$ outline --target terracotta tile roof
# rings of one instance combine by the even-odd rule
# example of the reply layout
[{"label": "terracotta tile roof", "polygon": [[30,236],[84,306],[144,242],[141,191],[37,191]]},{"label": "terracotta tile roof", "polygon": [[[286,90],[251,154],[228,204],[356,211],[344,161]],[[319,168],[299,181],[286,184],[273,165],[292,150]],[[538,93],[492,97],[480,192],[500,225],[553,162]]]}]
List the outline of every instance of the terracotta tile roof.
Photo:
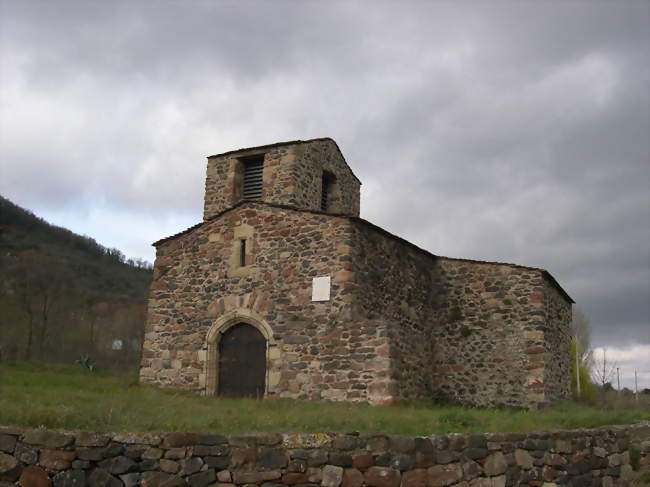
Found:
[{"label": "terracotta tile roof", "polygon": [[297,209],[291,206],[269,203],[257,200],[242,200],[231,207],[213,216],[209,219],[199,223],[171,236],[156,241],[152,245],[156,247],[161,244],[187,234],[204,225],[219,218],[223,215],[237,208],[246,204],[257,205],[327,216],[329,217],[344,218],[373,230],[389,238],[409,247],[426,256],[433,259],[443,259],[478,264],[497,265],[540,272],[544,278],[545,278],[571,303],[576,303],[548,271],[542,268],[527,266],[511,263],[491,261],[486,261],[440,256],[432,253],[427,250],[420,247],[403,238],[391,233],[384,229],[364,219],[343,214],[335,214],[314,210]]},{"label": "terracotta tile roof", "polygon": [[243,148],[209,156],[207,158],[220,157],[242,152],[253,151],[255,150],[270,149],[278,147],[301,144],[307,144],[312,142],[325,141],[330,141],[334,143],[342,159],[355,179],[361,184],[362,184],[361,180],[356,176],[349,165],[336,141],[329,137],[324,137],[320,138],[317,138],[305,140],[296,140],[283,142],[279,142],[265,145]]}]

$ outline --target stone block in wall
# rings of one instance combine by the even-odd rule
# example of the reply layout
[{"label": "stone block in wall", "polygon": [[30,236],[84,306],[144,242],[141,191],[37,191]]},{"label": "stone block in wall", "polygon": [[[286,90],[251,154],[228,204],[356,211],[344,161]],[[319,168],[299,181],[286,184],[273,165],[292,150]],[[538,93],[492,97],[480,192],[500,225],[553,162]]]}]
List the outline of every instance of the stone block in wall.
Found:
[{"label": "stone block in wall", "polygon": [[401,472],[410,470],[414,468],[415,464],[415,460],[411,456],[403,454],[399,454],[394,456],[393,460],[390,462],[389,466]]},{"label": "stone block in wall", "polygon": [[333,452],[329,454],[329,463],[335,466],[347,468],[351,468],[353,464],[353,460],[351,455],[347,453],[337,453]]},{"label": "stone block in wall", "polygon": [[74,442],[74,437],[64,434],[47,430],[30,430],[25,432],[22,439],[23,442],[31,445],[42,446],[50,449],[67,447]]},{"label": "stone block in wall", "polygon": [[227,469],[230,465],[230,457],[204,457],[204,461],[209,468],[212,468],[218,471]]},{"label": "stone block in wall", "polygon": [[12,435],[8,435],[0,434],[0,451],[7,453],[13,453],[15,449],[16,443],[16,437]]},{"label": "stone block in wall", "polygon": [[161,472],[144,472],[141,476],[141,481],[140,485],[143,487],[183,487],[187,485],[183,478]]},{"label": "stone block in wall", "polygon": [[210,469],[211,470],[204,471],[191,475],[187,480],[187,484],[191,487],[207,487],[211,484],[216,480],[216,475],[214,470]]},{"label": "stone block in wall", "polygon": [[124,445],[117,443],[111,443],[101,451],[104,458],[109,458],[118,456],[122,455],[125,451]]},{"label": "stone block in wall", "polygon": [[361,455],[357,455],[353,456],[353,460],[352,467],[357,470],[364,471],[373,466],[374,466],[374,456],[370,454],[363,454]]},{"label": "stone block in wall", "polygon": [[32,447],[24,445],[23,443],[17,443],[15,448],[14,455],[18,460],[24,464],[29,465],[35,465],[38,461],[38,453],[36,449]]},{"label": "stone block in wall", "polygon": [[173,460],[162,458],[159,462],[160,470],[167,473],[174,474],[178,473],[181,467],[179,463]]},{"label": "stone block in wall", "polygon": [[452,463],[450,464],[433,466],[428,469],[427,470],[429,481],[429,485],[432,487],[444,487],[461,481],[463,477],[463,472],[461,464],[457,463]]},{"label": "stone block in wall", "polygon": [[484,460],[483,464],[483,468],[486,475],[491,476],[497,476],[502,474],[506,472],[508,465],[507,461],[502,452],[496,452],[491,454]]},{"label": "stone block in wall", "polygon": [[362,487],[364,483],[364,475],[358,470],[354,468],[349,469],[345,469],[343,474],[342,487]]},{"label": "stone block in wall", "polygon": [[276,469],[285,468],[288,463],[287,455],[285,450],[277,448],[263,448],[259,453],[259,458],[258,460],[261,466],[266,469]]},{"label": "stone block in wall", "polygon": [[[122,482],[118,478],[114,477],[108,472],[106,470],[99,468],[95,468],[90,474],[87,478],[87,483],[88,487],[122,487]],[[148,487],[153,487],[153,484],[148,484]],[[142,483],[141,485],[147,485]],[[156,484],[159,486],[162,484]]]},{"label": "stone block in wall", "polygon": [[104,450],[103,448],[89,448],[84,447],[76,449],[77,457],[82,460],[91,461],[98,461],[104,458],[103,454]]},{"label": "stone block in wall", "polygon": [[259,484],[270,481],[279,479],[283,476],[280,470],[272,470],[274,471],[251,472],[233,472],[233,480],[235,484]]},{"label": "stone block in wall", "polygon": [[514,457],[517,465],[521,468],[525,470],[530,470],[533,466],[533,459],[529,453],[525,450],[521,449],[516,449],[514,453]]},{"label": "stone block in wall", "polygon": [[[54,487],[81,487],[86,485],[86,473],[81,470],[67,470],[57,474],[53,477],[53,481]],[[132,487],[132,485],[125,484],[125,487]],[[22,484],[23,487],[28,487],[26,484]]]},{"label": "stone block in wall", "polygon": [[402,435],[394,435],[389,438],[389,448],[393,451],[401,453],[412,453],[415,449],[415,440],[414,438]]},{"label": "stone block in wall", "polygon": [[184,458],[188,456],[188,449],[185,447],[178,447],[176,448],[171,448],[165,451],[164,456],[167,459],[176,459],[176,460]]},{"label": "stone block in wall", "polygon": [[102,461],[98,463],[99,467],[107,471],[113,475],[119,475],[136,471],[138,470],[138,464],[133,460],[125,456],[121,456],[113,457]]},{"label": "stone block in wall", "polygon": [[322,478],[321,483],[322,487],[339,487],[343,481],[343,477],[344,469],[341,467],[333,465],[326,465],[322,470]]},{"label": "stone block in wall", "polygon": [[366,484],[371,487],[399,487],[401,482],[401,476],[400,472],[389,467],[381,467],[375,466],[369,468],[364,474],[364,479]]},{"label": "stone block in wall", "polygon": [[63,470],[71,467],[71,463],[76,457],[76,453],[73,451],[67,451],[44,449],[40,451],[39,460],[39,465],[49,470]]},{"label": "stone block in wall", "polygon": [[191,475],[200,471],[204,464],[203,460],[198,457],[191,457],[180,460],[181,469],[179,474],[183,476]]},{"label": "stone block in wall", "polygon": [[14,456],[3,453],[0,452],[0,475],[4,475],[13,470],[18,466],[18,462]]},{"label": "stone block in wall", "polygon": [[428,487],[428,473],[426,469],[421,468],[402,473],[401,487]]},{"label": "stone block in wall", "polygon": [[308,483],[309,477],[306,473],[287,473],[282,476],[281,482],[284,484],[289,485],[304,484]]},{"label": "stone block in wall", "polygon": [[125,474],[118,476],[123,483],[125,487],[136,487],[140,485],[140,481],[141,473],[128,473],[130,474]]},{"label": "stone block in wall", "polygon": [[199,434],[192,433],[170,433],[165,436],[163,442],[163,448],[167,449],[171,448],[186,447],[199,444],[201,439]]},{"label": "stone block in wall", "polygon": [[374,454],[381,453],[388,451],[390,447],[390,440],[388,436],[383,436],[375,436],[368,438],[367,443],[367,450]]},{"label": "stone block in wall", "polygon": [[[113,436],[113,441],[118,443],[129,444],[137,444],[157,446],[161,443],[161,436],[152,434],[132,433],[120,433]],[[99,445],[87,445],[90,446],[101,446]]]},{"label": "stone block in wall", "polygon": [[288,463],[287,468],[287,472],[300,473],[306,473],[309,467],[307,460],[301,459],[294,459]]},{"label": "stone block in wall", "polygon": [[[47,473],[42,468],[35,466],[27,466],[21,473],[19,480],[19,485],[22,487],[52,487],[52,482]],[[79,485],[85,485],[85,478],[84,480],[84,484]]]},{"label": "stone block in wall", "polygon": [[331,446],[332,435],[327,433],[289,433],[283,435],[283,438],[282,442],[284,447],[290,449],[309,449],[327,447]]},{"label": "stone block in wall", "polygon": [[234,469],[238,469],[248,465],[254,465],[257,461],[257,452],[256,448],[238,448],[232,450],[230,461],[230,466]]},{"label": "stone block in wall", "polygon": [[332,441],[332,448],[339,450],[352,450],[357,448],[358,444],[358,437],[349,435],[342,435],[335,437]]}]

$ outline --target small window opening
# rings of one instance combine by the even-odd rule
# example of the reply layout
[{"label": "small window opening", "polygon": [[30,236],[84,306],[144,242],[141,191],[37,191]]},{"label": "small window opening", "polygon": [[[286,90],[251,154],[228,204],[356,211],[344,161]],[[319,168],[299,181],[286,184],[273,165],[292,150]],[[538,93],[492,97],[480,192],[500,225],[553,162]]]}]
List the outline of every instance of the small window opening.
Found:
[{"label": "small window opening", "polygon": [[240,267],[242,267],[246,266],[246,239],[241,239],[240,242],[239,257],[239,261]]},{"label": "small window opening", "polygon": [[331,203],[332,191],[335,180],[335,176],[328,172],[323,172],[322,179],[321,205],[321,210],[326,212],[329,208]]},{"label": "small window opening", "polygon": [[263,169],[264,155],[259,155],[246,158],[241,160],[244,166],[243,189],[243,199],[260,199],[262,195]]}]

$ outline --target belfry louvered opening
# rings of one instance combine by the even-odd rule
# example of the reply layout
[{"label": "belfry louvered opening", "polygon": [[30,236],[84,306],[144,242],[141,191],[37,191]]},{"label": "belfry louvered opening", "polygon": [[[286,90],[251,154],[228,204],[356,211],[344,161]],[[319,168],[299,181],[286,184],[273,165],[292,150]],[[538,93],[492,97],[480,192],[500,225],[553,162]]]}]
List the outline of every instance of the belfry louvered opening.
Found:
[{"label": "belfry louvered opening", "polygon": [[259,155],[246,158],[241,160],[244,166],[243,187],[243,199],[260,199],[262,195],[263,171],[263,167],[264,155]]}]

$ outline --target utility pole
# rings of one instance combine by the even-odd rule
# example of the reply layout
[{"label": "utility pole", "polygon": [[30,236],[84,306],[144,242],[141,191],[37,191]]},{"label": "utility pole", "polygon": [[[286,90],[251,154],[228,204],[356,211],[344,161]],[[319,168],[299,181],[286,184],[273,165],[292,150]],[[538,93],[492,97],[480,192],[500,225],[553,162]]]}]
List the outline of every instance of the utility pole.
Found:
[{"label": "utility pole", "polygon": [[637,371],[635,368],[635,395],[636,403],[638,404],[639,399],[638,394],[638,388],[637,375]]},{"label": "utility pole", "polygon": [[575,340],[575,348],[576,366],[575,364],[576,370],[576,386],[577,398],[580,399],[581,395],[580,372],[579,361],[578,338],[577,334],[576,333]]},{"label": "utility pole", "polygon": [[620,378],[619,367],[616,368],[617,374],[617,382],[618,396],[620,396],[620,390],[621,392],[620,385]]}]

